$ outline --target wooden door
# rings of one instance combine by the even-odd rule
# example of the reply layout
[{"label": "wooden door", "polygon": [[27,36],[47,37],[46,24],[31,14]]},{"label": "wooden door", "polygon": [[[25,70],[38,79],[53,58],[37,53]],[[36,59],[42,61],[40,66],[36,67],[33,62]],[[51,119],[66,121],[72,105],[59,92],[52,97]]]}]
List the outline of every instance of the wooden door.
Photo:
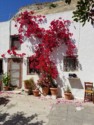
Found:
[{"label": "wooden door", "polygon": [[8,71],[10,75],[10,84],[14,87],[21,88],[22,84],[22,59],[16,58],[11,58],[13,59],[9,59],[8,62]]}]

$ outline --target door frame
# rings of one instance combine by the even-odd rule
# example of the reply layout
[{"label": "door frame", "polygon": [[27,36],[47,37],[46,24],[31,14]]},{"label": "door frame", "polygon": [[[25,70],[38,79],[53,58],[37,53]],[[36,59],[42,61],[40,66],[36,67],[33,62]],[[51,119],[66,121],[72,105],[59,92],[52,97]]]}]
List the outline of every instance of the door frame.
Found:
[{"label": "door frame", "polygon": [[[11,66],[11,63],[13,59],[20,59],[21,60],[20,64],[20,68],[19,73],[20,71],[19,82],[19,88],[23,87],[22,86],[22,68],[23,62],[23,58],[8,58],[8,61],[7,70],[10,75]],[[11,85],[11,80],[10,83]],[[10,76],[10,77],[11,77],[12,76]]]},{"label": "door frame", "polygon": [[2,61],[2,73],[0,75],[2,75],[4,71],[3,62],[3,58],[0,58],[0,61]]}]

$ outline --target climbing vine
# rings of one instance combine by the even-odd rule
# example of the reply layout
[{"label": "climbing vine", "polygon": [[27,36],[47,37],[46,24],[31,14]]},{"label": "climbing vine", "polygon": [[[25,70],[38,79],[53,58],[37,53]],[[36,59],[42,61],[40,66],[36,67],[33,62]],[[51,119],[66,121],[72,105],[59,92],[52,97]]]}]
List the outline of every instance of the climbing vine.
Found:
[{"label": "climbing vine", "polygon": [[[55,49],[56,48],[64,44],[65,44],[67,48],[66,53],[68,55],[73,57],[74,51],[76,47],[72,41],[71,39],[72,35],[69,30],[70,21],[68,20],[64,20],[61,18],[60,18],[57,20],[53,20],[50,24],[49,29],[47,30],[43,28],[41,28],[39,24],[44,22],[47,21],[45,16],[38,15],[36,16],[31,10],[30,12],[26,11],[22,13],[21,13],[17,19],[16,18],[16,22],[15,27],[17,27],[19,23],[19,29],[20,43],[23,43],[24,41],[24,37],[27,38],[35,37],[39,39],[40,39],[40,43],[37,46],[34,55],[31,56],[30,59],[31,62],[30,67],[31,68],[35,67],[37,69],[44,73],[49,74],[50,74],[51,77],[55,79],[57,78],[58,72],[55,63],[51,61],[50,56],[51,54]],[[8,53],[11,53],[10,49],[9,51],[8,49]],[[15,52],[14,53],[15,55]]]}]

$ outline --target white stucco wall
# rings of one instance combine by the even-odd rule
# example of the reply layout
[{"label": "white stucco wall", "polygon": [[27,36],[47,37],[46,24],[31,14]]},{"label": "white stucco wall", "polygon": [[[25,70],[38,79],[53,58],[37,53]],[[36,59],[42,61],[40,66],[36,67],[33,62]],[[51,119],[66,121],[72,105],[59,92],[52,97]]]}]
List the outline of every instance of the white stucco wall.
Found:
[{"label": "white stucco wall", "polygon": [[[6,52],[9,48],[9,33],[10,35],[9,28],[9,21],[5,22],[0,23],[0,58],[2,58],[1,55],[5,53],[6,53]],[[7,70],[7,60],[4,59],[3,62],[3,71],[6,72]]]},{"label": "white stucco wall", "polygon": [[[63,69],[63,61],[64,51],[65,51],[63,46],[60,46],[57,50],[56,48],[55,52],[51,55],[56,59],[54,60],[57,65],[58,70],[59,74],[59,77],[57,78],[57,82],[59,86],[60,90],[60,91],[63,97],[63,86],[66,84],[70,85],[72,92],[75,98],[83,98],[84,96],[84,82],[87,81],[94,82],[94,65],[93,67],[94,61],[94,55],[93,57],[94,49],[94,27],[89,23],[87,23],[83,28],[82,25],[79,23],[73,22],[72,17],[72,13],[71,11],[69,12],[63,12],[54,14],[50,14],[46,16],[47,18],[47,23],[39,25],[47,29],[48,28],[50,23],[53,19],[57,19],[60,17],[61,17],[66,20],[67,19],[72,21],[72,23],[70,27],[70,30],[73,34],[73,39],[75,40],[77,48],[78,48],[78,54],[79,66],[79,70],[72,73],[76,73],[79,79],[74,82],[71,84],[68,78],[68,74],[73,72],[64,72]],[[10,22],[8,21],[9,22],[0,23],[0,54],[6,52],[9,46],[9,34],[10,36],[9,30],[9,26]],[[24,42],[21,47],[21,52],[23,52],[27,53],[26,57],[23,60],[23,80],[28,78],[33,76],[36,82],[38,78],[38,76],[31,75],[27,76],[27,57],[33,54],[33,51],[32,46],[33,46],[29,40],[28,40]],[[16,34],[18,33],[14,26],[14,22],[12,20],[11,25],[11,35]],[[8,70],[7,69],[7,63],[5,59],[4,61],[4,71]]]},{"label": "white stucco wall", "polygon": [[4,22],[0,23],[0,55],[6,52],[6,51],[9,47],[9,20],[8,22]]}]

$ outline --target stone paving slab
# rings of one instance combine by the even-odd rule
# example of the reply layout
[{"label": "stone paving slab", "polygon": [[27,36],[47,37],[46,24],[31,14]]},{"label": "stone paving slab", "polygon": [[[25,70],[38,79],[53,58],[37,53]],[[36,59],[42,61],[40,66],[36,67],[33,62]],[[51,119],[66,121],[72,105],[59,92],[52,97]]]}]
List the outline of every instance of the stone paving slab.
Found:
[{"label": "stone paving slab", "polygon": [[49,115],[48,118],[49,116],[49,121],[47,125],[94,125],[94,106],[92,107],[87,106],[81,107],[81,110],[77,110],[77,107],[73,104],[59,104],[55,106],[54,104],[54,106],[52,110],[51,110]]}]

